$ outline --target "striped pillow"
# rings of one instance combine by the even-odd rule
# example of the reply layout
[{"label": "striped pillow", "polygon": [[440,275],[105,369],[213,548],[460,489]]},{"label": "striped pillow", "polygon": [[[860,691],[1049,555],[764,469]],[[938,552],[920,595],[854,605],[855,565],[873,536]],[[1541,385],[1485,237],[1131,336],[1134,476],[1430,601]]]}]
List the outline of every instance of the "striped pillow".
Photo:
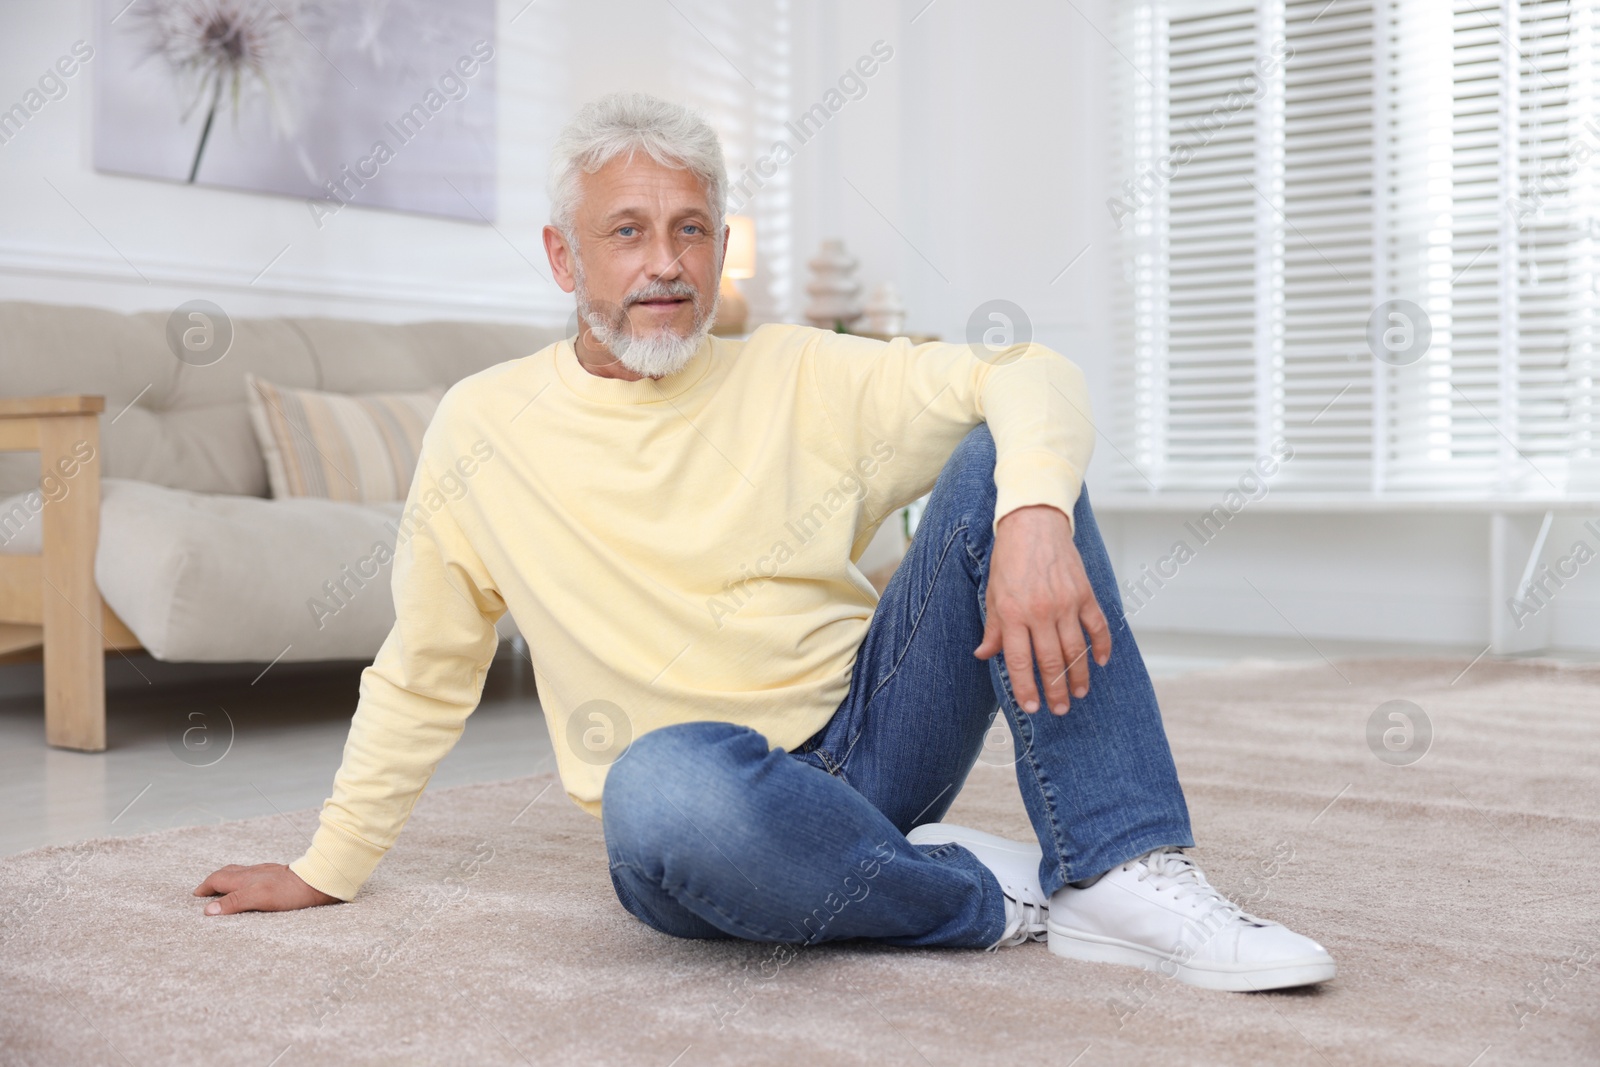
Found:
[{"label": "striped pillow", "polygon": [[281,387],[247,373],[245,379],[251,421],[268,469],[272,498],[310,497],[359,502],[404,501],[416,467],[423,433],[444,393],[443,387],[422,392],[349,395]]}]

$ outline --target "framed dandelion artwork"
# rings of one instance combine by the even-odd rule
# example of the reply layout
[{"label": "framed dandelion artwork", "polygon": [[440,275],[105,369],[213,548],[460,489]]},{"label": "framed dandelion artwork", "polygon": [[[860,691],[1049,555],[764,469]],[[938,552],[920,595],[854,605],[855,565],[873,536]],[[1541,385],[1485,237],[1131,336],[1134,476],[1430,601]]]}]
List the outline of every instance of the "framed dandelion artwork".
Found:
[{"label": "framed dandelion artwork", "polygon": [[93,154],[97,170],[301,197],[319,228],[348,207],[384,208],[487,222],[496,216],[494,0],[132,0],[98,0],[104,31],[98,45]]}]

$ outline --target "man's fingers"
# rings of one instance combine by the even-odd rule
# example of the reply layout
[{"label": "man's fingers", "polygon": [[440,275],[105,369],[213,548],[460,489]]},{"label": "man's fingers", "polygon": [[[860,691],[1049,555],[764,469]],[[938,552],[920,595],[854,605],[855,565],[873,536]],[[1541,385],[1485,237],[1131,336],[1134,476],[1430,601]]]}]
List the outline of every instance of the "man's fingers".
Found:
[{"label": "man's fingers", "polygon": [[1074,697],[1081,698],[1087,695],[1089,684],[1089,672],[1087,660],[1087,647],[1077,618],[1069,617],[1061,620],[1058,626],[1058,638],[1067,654],[1067,682]]},{"label": "man's fingers", "polygon": [[228,865],[212,873],[193,891],[193,895],[200,896],[207,896],[227,893],[238,887],[240,880],[237,876],[237,872],[241,870],[237,865]]},{"label": "man's fingers", "polygon": [[1034,681],[1034,665],[1028,629],[1024,625],[1014,624],[1005,628],[1002,634],[1002,640],[1007,669],[1011,679],[1014,696],[1025,712],[1034,712],[1039,709],[1039,696]]},{"label": "man's fingers", "polygon": [[987,614],[984,633],[981,643],[974,651],[974,655],[980,659],[988,659],[1001,650],[1001,630],[996,613],[991,609]]},{"label": "man's fingers", "polygon": [[1039,671],[1045,685],[1045,698],[1054,714],[1065,714],[1070,704],[1066,678],[1067,668],[1063,653],[1063,642],[1060,634],[1054,626],[1046,626],[1038,629],[1031,634],[1034,649],[1038,659]]},{"label": "man's fingers", "polygon": [[1095,662],[1103,667],[1108,663],[1111,651],[1111,636],[1108,623],[1097,601],[1091,591],[1081,611],[1081,621],[1089,636]]},{"label": "man's fingers", "polygon": [[208,915],[227,915],[256,909],[260,903],[258,890],[252,885],[227,894],[207,904],[203,912]]}]

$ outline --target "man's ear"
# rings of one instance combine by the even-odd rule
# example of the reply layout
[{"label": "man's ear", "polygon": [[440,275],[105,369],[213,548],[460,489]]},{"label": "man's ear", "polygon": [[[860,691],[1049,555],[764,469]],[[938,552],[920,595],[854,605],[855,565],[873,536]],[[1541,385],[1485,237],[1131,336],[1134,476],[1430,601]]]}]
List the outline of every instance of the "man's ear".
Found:
[{"label": "man's ear", "polygon": [[555,227],[547,225],[542,230],[543,241],[554,279],[563,292],[573,292],[575,285],[575,277],[573,271],[573,253],[563,234]]}]

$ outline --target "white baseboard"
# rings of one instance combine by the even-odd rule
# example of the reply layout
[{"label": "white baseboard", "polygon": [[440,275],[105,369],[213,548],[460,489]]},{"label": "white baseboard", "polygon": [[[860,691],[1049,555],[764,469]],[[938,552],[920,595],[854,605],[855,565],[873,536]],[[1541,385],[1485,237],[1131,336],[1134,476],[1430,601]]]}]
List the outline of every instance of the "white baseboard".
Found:
[{"label": "white baseboard", "polygon": [[1181,578],[1158,591],[1140,608],[1124,593],[1125,606],[1136,629],[1240,636],[1298,638],[1312,644],[1321,639],[1457,646],[1486,643],[1486,608],[1480,597],[1444,593],[1426,600],[1410,596],[1385,597],[1377,590],[1366,590],[1364,595],[1282,591],[1274,588],[1263,589],[1266,599],[1241,583],[1239,589],[1218,588],[1207,583],[1183,583]]}]

